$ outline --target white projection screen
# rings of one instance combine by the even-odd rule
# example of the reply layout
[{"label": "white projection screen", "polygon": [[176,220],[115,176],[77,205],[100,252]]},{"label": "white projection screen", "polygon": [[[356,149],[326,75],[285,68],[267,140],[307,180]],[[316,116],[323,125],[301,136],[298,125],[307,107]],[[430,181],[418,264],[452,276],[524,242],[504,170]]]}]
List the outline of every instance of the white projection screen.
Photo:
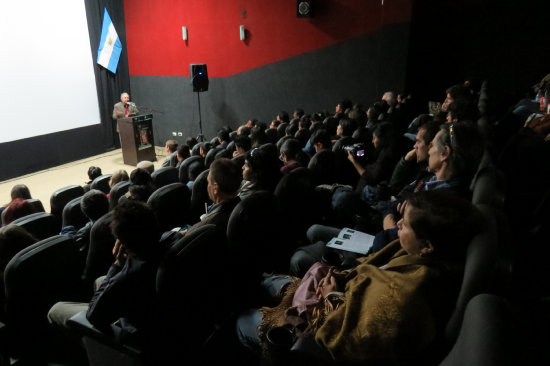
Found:
[{"label": "white projection screen", "polygon": [[94,76],[94,61],[92,57],[88,32],[84,0],[16,0],[0,0],[2,46],[0,48],[0,108],[1,118],[0,143],[67,130],[100,123],[99,109]]}]

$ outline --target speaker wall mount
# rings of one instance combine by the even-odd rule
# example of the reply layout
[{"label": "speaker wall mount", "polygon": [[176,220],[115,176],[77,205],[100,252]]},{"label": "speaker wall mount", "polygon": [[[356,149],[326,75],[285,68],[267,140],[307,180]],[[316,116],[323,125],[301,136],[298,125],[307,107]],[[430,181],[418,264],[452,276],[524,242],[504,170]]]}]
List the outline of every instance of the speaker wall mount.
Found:
[{"label": "speaker wall mount", "polygon": [[297,0],[297,17],[302,18],[308,17],[312,17],[312,1],[301,0]]}]

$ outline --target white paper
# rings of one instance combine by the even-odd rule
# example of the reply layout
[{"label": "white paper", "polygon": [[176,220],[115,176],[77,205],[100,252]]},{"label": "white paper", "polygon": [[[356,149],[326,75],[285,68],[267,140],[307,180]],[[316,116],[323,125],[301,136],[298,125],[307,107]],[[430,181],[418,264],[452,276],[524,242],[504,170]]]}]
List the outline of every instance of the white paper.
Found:
[{"label": "white paper", "polygon": [[340,232],[337,237],[331,239],[326,245],[327,247],[354,252],[365,255],[369,251],[373,244],[374,236],[372,235],[348,228],[343,228]]}]

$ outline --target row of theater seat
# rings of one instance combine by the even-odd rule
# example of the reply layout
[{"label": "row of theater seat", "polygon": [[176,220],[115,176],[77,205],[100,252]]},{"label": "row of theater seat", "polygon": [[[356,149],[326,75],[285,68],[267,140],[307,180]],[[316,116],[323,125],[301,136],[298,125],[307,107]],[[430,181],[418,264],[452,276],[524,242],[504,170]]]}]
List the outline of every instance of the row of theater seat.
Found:
[{"label": "row of theater seat", "polygon": [[[320,201],[316,195],[311,175],[307,168],[299,168],[282,178],[274,193],[259,191],[241,201],[232,213],[226,233],[218,233],[215,227],[207,226],[194,236],[185,237],[171,249],[159,271],[157,281],[158,296],[164,298],[166,311],[158,324],[164,328],[158,331],[171,337],[164,339],[165,347],[161,352],[157,349],[152,356],[145,351],[118,346],[114,348],[130,361],[147,363],[149,357],[157,358],[163,355],[184,359],[207,358],[210,353],[196,341],[205,341],[240,309],[255,303],[261,303],[261,295],[256,287],[263,271],[286,271],[289,251],[304,239],[300,236],[311,222],[323,222],[323,209],[315,210],[311,206]],[[49,335],[44,315],[52,304],[62,299],[81,299],[79,291],[73,292],[74,284],[83,269],[65,268],[65,261],[74,259],[74,244],[65,236],[52,236],[35,245],[24,253],[19,253],[8,267],[6,276],[10,309],[17,309],[10,333],[12,340],[23,339],[23,344],[49,344],[41,336]],[[451,349],[465,322],[465,310],[475,296],[491,289],[496,276],[497,240],[497,212],[502,199],[497,189],[498,178],[490,161],[488,157],[472,183],[474,201],[487,217],[486,229],[474,239],[468,249],[464,278],[455,311],[448,323],[443,349]],[[198,219],[193,214],[193,197],[203,207],[205,199],[207,169],[197,179],[191,193],[182,182],[169,183],[157,189],[148,200],[150,204],[165,223],[164,230]],[[110,213],[93,224],[89,257],[94,257],[96,266],[84,269],[85,276],[89,281],[105,273],[113,258],[110,252],[114,241],[109,229]],[[105,344],[115,345],[108,335],[102,334],[86,323],[84,315],[74,318],[74,326],[84,335],[89,357],[104,365],[109,352],[97,352],[97,346],[105,350]],[[41,306],[31,309],[24,303],[31,304],[30,293],[40,296],[44,301]],[[59,269],[50,275],[36,276],[36,267],[42,273],[47,273],[46,264]],[[25,291],[17,290],[25,277]],[[227,352],[224,341],[215,345]],[[26,269],[27,275],[12,275]],[[178,346],[170,340],[193,347]],[[188,278],[193,278],[193,283],[190,288]],[[45,257],[38,261],[41,251]],[[77,197],[69,202],[79,202]],[[96,260],[103,255],[104,261]],[[26,260],[33,264],[25,266]],[[301,353],[298,346],[295,353]]]}]

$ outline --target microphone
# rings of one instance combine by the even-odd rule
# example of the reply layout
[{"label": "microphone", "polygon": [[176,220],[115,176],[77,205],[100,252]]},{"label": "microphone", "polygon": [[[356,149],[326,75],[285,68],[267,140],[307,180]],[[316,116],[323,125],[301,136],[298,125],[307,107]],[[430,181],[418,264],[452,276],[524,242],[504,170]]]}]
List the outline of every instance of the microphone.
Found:
[{"label": "microphone", "polygon": [[127,102],[127,105],[131,106],[135,106],[136,105],[132,102]]}]

